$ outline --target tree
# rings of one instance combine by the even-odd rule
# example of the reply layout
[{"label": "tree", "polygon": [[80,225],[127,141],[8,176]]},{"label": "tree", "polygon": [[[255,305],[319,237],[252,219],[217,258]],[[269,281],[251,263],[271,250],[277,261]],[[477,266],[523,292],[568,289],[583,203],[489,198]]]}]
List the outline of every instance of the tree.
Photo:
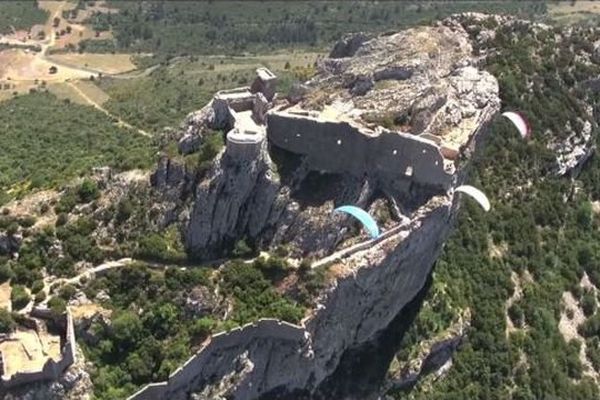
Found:
[{"label": "tree", "polygon": [[239,239],[235,244],[232,254],[236,257],[244,257],[249,255],[252,254],[252,250],[248,245],[244,239]]},{"label": "tree", "polygon": [[15,285],[12,289],[11,294],[11,301],[13,309],[18,310],[22,309],[29,303],[31,299],[29,295],[26,291],[24,286],[19,285]]},{"label": "tree", "polygon": [[112,336],[116,351],[123,352],[131,350],[138,342],[144,336],[142,323],[139,317],[134,313],[130,311],[122,311],[115,316],[112,320]]},{"label": "tree", "polygon": [[9,312],[4,308],[0,308],[0,333],[9,333],[15,330],[15,329],[17,325],[11,313]]},{"label": "tree", "polygon": [[596,303],[595,294],[591,291],[586,291],[581,301],[581,304],[584,314],[588,317],[594,314],[595,311],[597,306]]},{"label": "tree", "polygon": [[77,194],[79,198],[79,202],[83,203],[87,203],[98,198],[100,194],[97,183],[89,179],[85,179],[77,189]]},{"label": "tree", "polygon": [[0,283],[4,283],[10,279],[14,276],[13,272],[8,264],[4,264],[0,265]]}]

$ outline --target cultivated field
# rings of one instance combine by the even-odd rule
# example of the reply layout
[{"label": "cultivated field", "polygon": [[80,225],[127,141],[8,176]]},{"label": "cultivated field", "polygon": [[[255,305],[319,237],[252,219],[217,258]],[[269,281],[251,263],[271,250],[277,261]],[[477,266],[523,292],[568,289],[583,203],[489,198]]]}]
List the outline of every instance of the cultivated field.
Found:
[{"label": "cultivated field", "polygon": [[43,80],[49,82],[56,81],[60,82],[70,79],[74,79],[89,78],[91,73],[77,69],[64,66],[58,66],[56,73],[51,73],[50,68],[56,65],[41,57],[36,53],[25,50],[17,49],[9,49],[0,52],[0,80],[21,81],[28,81]]},{"label": "cultivated field", "polygon": [[569,1],[551,2],[548,3],[548,12],[551,18],[564,23],[571,23],[600,14],[600,2],[596,1],[583,1],[579,0],[574,2]]},{"label": "cultivated field", "polygon": [[131,59],[131,55],[127,54],[95,54],[85,53],[81,54],[77,53],[68,53],[64,54],[53,54],[48,56],[49,60],[55,61],[60,65],[67,65],[77,68],[88,69],[106,74],[117,74],[135,70],[136,68]]}]

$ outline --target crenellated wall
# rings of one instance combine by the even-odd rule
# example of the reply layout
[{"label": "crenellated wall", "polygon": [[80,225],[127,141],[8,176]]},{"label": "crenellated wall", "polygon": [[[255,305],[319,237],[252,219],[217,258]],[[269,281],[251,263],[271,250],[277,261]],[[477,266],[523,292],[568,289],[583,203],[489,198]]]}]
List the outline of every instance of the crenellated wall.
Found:
[{"label": "crenellated wall", "polygon": [[269,140],[277,146],[294,153],[306,155],[311,168],[330,172],[342,172],[360,176],[366,173],[401,174],[414,181],[426,185],[444,188],[448,188],[452,180],[452,174],[444,170],[444,159],[438,147],[433,141],[409,134],[390,132],[374,133],[344,121],[325,121],[314,117],[284,112],[269,112],[267,116],[267,135]]}]

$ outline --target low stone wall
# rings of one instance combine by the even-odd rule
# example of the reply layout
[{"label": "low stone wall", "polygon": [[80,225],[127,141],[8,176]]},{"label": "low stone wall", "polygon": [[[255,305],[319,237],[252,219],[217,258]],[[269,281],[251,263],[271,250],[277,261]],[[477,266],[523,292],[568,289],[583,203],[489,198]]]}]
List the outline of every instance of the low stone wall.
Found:
[{"label": "low stone wall", "polygon": [[[6,380],[3,376],[0,382],[1,388],[10,388],[21,385],[26,384],[52,380],[58,380],[65,370],[75,362],[76,352],[76,347],[74,330],[72,316],[68,310],[65,315],[62,317],[63,321],[55,321],[64,324],[65,331],[65,341],[61,351],[61,359],[57,361],[50,359],[45,363],[41,371],[16,373]],[[31,314],[39,318],[54,319],[49,310],[34,309]],[[4,359],[2,356],[2,365],[4,365]]]},{"label": "low stone wall", "polygon": [[447,188],[451,185],[452,175],[444,170],[444,160],[439,148],[433,141],[409,134],[389,132],[379,133],[370,132],[344,121],[325,121],[317,118],[284,112],[269,112],[267,116],[267,137],[274,145],[294,153],[306,155],[311,168],[331,172],[341,172],[361,176],[367,173],[402,174],[413,181],[426,185]]}]

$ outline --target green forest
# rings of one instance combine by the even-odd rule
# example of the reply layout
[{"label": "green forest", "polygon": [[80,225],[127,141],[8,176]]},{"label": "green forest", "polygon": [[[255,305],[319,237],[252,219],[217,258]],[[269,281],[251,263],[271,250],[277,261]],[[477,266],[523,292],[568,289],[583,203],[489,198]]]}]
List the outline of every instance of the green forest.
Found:
[{"label": "green forest", "polygon": [[[87,360],[92,361],[95,367],[92,376],[96,398],[109,400],[127,397],[143,384],[164,380],[185,361],[210,333],[226,330],[255,320],[262,317],[271,317],[297,323],[304,314],[304,308],[286,297],[275,292],[272,285],[275,279],[280,279],[285,276],[287,267],[281,259],[272,256],[268,261],[260,259],[250,265],[237,260],[229,263],[219,272],[209,268],[195,267],[184,269],[173,267],[161,271],[153,270],[142,264],[112,271],[105,276],[89,283],[84,290],[88,298],[94,298],[101,290],[110,295],[110,300],[101,304],[113,311],[110,325],[96,324],[90,328],[99,342],[95,347],[82,342]],[[215,289],[215,281],[219,283],[221,290],[233,299],[232,315],[226,320],[219,320],[219,315],[224,310],[208,309],[200,312],[187,305],[186,300],[195,293],[212,293]],[[204,306],[212,301],[204,297]]]},{"label": "green forest", "polygon": [[27,30],[32,26],[38,24],[44,24],[48,17],[48,12],[39,8],[36,0],[6,0],[0,2],[0,34],[13,32],[13,30]]},{"label": "green forest", "polygon": [[3,150],[0,154],[0,168],[3,172],[0,176],[0,203],[5,202],[21,192],[29,189],[55,187],[82,174],[88,174],[92,168],[107,165],[120,170],[151,167],[154,159],[152,140],[137,133],[117,126],[109,117],[89,106],[84,106],[58,100],[53,94],[39,92],[16,97],[0,104],[0,146]]},{"label": "green forest", "polygon": [[[578,283],[585,271],[596,286],[600,285],[600,218],[592,212],[591,202],[600,199],[600,160],[596,156],[587,164],[578,179],[556,177],[552,172],[553,155],[545,146],[550,138],[563,136],[565,122],[583,116],[580,99],[584,99],[597,110],[599,97],[574,88],[575,83],[597,75],[600,71],[597,65],[583,65],[575,55],[595,40],[585,28],[575,29],[572,36],[560,43],[555,42],[553,31],[546,32],[502,27],[491,45],[497,49],[495,56],[489,58],[487,68],[499,79],[503,109],[523,111],[533,127],[533,140],[523,142],[506,121],[496,121],[491,128],[484,152],[476,159],[471,182],[484,190],[492,201],[492,211],[485,213],[466,199],[455,230],[435,267],[433,290],[429,292],[423,309],[405,339],[399,359],[406,360],[413,345],[446,329],[459,310],[470,309],[472,318],[466,344],[455,354],[454,363],[447,376],[433,384],[429,381],[422,382],[410,393],[395,393],[397,399],[591,399],[600,396],[597,384],[584,374],[579,358],[579,342],[566,343],[558,330],[562,292],[569,291],[585,304],[590,318],[580,330],[586,341],[588,357],[597,369],[600,365],[600,342],[596,295],[582,290]],[[504,307],[514,288],[510,278],[512,271],[522,277],[527,270],[534,282],[523,283],[523,297],[508,310]],[[507,312],[517,330],[505,336]],[[492,247],[506,249],[499,258],[491,256]],[[574,186],[582,189],[573,194]]]},{"label": "green forest", "polygon": [[312,1],[230,1],[226,2],[216,1],[194,2],[172,1],[135,2],[131,1],[108,1],[109,6],[120,9],[119,14],[97,14],[89,22],[98,31],[113,29],[116,42],[88,41],[81,44],[86,51],[106,52],[110,50],[144,52],[174,56],[190,54],[238,54],[242,52],[259,52],[279,48],[326,47],[346,33],[359,31],[370,32],[381,32],[392,29],[396,30],[463,11],[505,12],[526,15],[541,14],[545,12],[545,3],[533,1],[454,1],[432,2],[408,1],[399,2],[347,1],[316,2]]}]

